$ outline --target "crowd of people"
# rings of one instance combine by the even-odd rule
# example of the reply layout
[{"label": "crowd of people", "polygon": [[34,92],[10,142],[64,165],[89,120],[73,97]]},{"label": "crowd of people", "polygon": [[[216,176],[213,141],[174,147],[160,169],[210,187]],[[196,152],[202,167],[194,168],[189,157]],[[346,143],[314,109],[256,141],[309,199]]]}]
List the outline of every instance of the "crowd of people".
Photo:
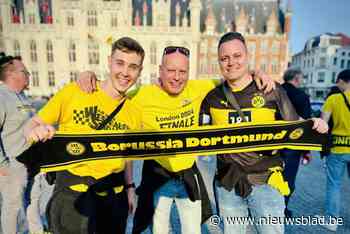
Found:
[{"label": "crowd of people", "polygon": [[[92,72],[85,72],[80,75],[79,81],[68,84],[58,92],[36,113],[23,91],[28,87],[30,75],[20,58],[1,54],[0,59],[0,167],[0,190],[2,199],[1,222],[3,233],[18,233],[17,220],[22,208],[25,188],[30,187],[30,204],[26,211],[30,233],[44,233],[44,228],[55,234],[75,234],[79,233],[94,234],[125,233],[128,215],[134,214],[132,233],[142,233],[148,229],[153,233],[168,233],[172,206],[174,202],[178,210],[181,226],[181,233],[201,233],[201,224],[217,212],[212,210],[206,186],[196,163],[197,156],[185,157],[179,154],[144,161],[140,186],[135,188],[132,161],[120,158],[80,162],[66,170],[47,173],[27,173],[28,169],[15,158],[30,147],[33,142],[49,141],[57,131],[78,134],[96,133],[100,130],[124,131],[129,130],[162,130],[172,128],[179,129],[182,125],[168,124],[169,120],[184,121],[188,124],[182,127],[193,128],[204,125],[233,125],[245,122],[254,124],[282,120],[293,121],[310,118],[310,103],[307,95],[298,88],[302,75],[301,71],[289,70],[284,74],[284,85],[277,84],[261,72],[250,72],[247,47],[244,37],[236,32],[229,32],[220,38],[217,49],[218,59],[222,80],[189,80],[190,49],[179,46],[165,47],[159,69],[159,81],[155,84],[143,86],[131,97],[126,93],[139,78],[142,71],[145,51],[137,41],[128,37],[122,37],[113,43],[108,61],[109,77],[103,81],[97,81]],[[309,159],[309,152],[286,150],[270,150],[241,153],[218,154],[216,172],[213,184],[218,215],[222,217],[252,217],[257,220],[262,217],[289,217],[294,216],[288,208],[289,196],[294,190],[298,166],[301,159]],[[330,155],[326,157],[327,164],[326,216],[339,217],[341,179],[350,157],[349,133],[350,99],[350,71],[345,69],[338,77],[342,87],[339,93],[331,95],[326,101],[321,118],[313,118],[313,129],[320,133],[328,133],[328,122],[332,116],[333,125],[331,132],[334,139]],[[43,225],[38,210],[38,198],[42,192],[41,185],[53,190],[44,215],[48,225]],[[284,233],[284,223],[276,225],[255,225],[258,233]],[[223,224],[223,233],[245,233],[248,224]],[[326,228],[335,231],[337,226],[329,223]],[[270,182],[271,175],[278,179],[279,183]],[[48,186],[47,181],[54,185]]]}]

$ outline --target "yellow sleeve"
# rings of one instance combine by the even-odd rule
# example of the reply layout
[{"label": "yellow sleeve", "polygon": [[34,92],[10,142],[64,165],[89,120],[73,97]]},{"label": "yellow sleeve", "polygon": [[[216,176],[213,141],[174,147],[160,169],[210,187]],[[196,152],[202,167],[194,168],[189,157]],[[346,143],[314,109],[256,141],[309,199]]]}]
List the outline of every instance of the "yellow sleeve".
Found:
[{"label": "yellow sleeve", "polygon": [[129,126],[131,130],[141,130],[142,126],[141,122],[142,118],[142,115],[141,108],[137,105],[131,102],[128,103],[129,115]]},{"label": "yellow sleeve", "polygon": [[323,106],[322,111],[325,112],[331,113],[333,112],[334,104],[335,99],[337,95],[333,95],[329,96],[326,100],[326,101]]},{"label": "yellow sleeve", "polygon": [[75,92],[76,85],[74,83],[70,83],[57,92],[47,103],[44,107],[39,110],[38,114],[39,118],[47,124],[58,124],[60,119],[60,117],[64,110],[64,104],[68,102],[71,98]]},{"label": "yellow sleeve", "polygon": [[142,109],[143,104],[147,102],[145,99],[149,98],[152,96],[148,94],[151,90],[149,85],[144,85],[146,86],[141,86],[138,90],[136,94],[132,97],[131,102],[132,104],[136,106],[136,108]]}]

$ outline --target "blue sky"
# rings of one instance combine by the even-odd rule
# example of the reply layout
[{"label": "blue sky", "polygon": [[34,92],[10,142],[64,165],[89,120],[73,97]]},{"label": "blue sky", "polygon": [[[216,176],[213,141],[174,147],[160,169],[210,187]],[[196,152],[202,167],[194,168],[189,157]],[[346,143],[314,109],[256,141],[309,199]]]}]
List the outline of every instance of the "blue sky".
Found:
[{"label": "blue sky", "polygon": [[330,32],[334,33],[341,32],[349,36],[350,36],[350,0],[292,0],[292,9],[293,13],[292,18],[292,28],[290,44],[292,54],[300,52],[303,48],[307,39],[325,32]]}]

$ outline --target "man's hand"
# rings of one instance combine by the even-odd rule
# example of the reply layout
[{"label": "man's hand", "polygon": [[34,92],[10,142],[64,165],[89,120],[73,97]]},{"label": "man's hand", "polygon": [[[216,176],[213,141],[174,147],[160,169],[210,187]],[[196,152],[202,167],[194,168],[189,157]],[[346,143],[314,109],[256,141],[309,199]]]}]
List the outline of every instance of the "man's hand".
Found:
[{"label": "man's hand", "polygon": [[127,189],[128,203],[128,213],[132,215],[133,213],[134,215],[135,209],[135,202],[136,204],[135,195],[135,188],[131,187]]},{"label": "man's hand", "polygon": [[329,129],[328,124],[323,120],[319,118],[312,118],[314,124],[313,125],[313,129],[320,133],[327,133]]},{"label": "man's hand", "polygon": [[40,141],[44,142],[49,139],[50,139],[54,136],[55,132],[55,128],[53,126],[45,124],[41,124],[43,125],[39,125],[28,132],[24,132],[25,137],[28,143],[29,142],[36,142]]},{"label": "man's hand", "polygon": [[82,91],[87,93],[91,93],[97,90],[96,86],[97,80],[95,73],[91,71],[86,71],[81,73],[80,73],[77,81],[76,82],[79,87]]},{"label": "man's hand", "polygon": [[254,75],[254,79],[257,85],[259,90],[263,90],[263,91],[265,94],[270,92],[276,88],[276,82],[265,73],[259,70],[256,70],[251,73]]}]

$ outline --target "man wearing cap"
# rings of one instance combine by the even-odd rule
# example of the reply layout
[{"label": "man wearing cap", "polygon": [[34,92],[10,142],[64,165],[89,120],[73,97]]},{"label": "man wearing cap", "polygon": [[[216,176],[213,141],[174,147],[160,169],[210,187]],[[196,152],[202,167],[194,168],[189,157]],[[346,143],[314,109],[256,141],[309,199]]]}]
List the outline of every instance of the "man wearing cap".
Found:
[{"label": "man wearing cap", "polygon": [[24,192],[27,182],[27,171],[23,164],[17,162],[15,158],[25,150],[28,146],[25,139],[22,134],[25,123],[34,113],[34,109],[30,102],[25,95],[23,91],[28,87],[30,74],[22,62],[20,57],[16,57],[8,56],[3,53],[0,53],[0,86],[0,190],[2,198],[1,221],[2,229],[3,233],[10,234],[14,234],[19,231],[17,223],[20,212],[23,208]]}]

